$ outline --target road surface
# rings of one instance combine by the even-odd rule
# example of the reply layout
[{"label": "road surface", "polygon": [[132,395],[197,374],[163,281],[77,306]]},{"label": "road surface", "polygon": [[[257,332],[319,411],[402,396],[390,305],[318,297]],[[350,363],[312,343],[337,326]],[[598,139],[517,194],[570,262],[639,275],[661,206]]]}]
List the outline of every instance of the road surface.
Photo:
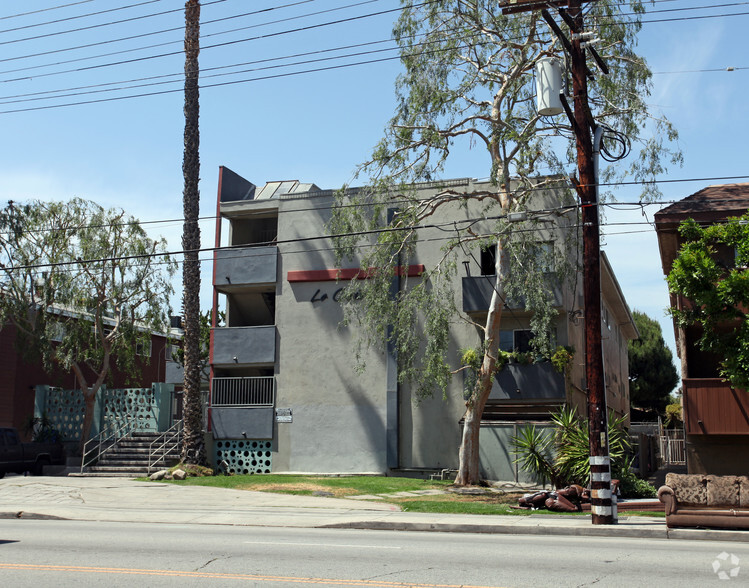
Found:
[{"label": "road surface", "polygon": [[[249,586],[296,587],[308,585],[375,588],[481,586],[503,587],[654,586],[749,586],[749,545],[723,542],[577,537],[562,537],[281,528],[212,525],[117,523],[56,520],[0,520],[0,576],[3,586],[24,587],[54,586],[82,588],[88,586]],[[728,580],[718,578],[723,571]],[[721,565],[714,571],[714,561]]]}]

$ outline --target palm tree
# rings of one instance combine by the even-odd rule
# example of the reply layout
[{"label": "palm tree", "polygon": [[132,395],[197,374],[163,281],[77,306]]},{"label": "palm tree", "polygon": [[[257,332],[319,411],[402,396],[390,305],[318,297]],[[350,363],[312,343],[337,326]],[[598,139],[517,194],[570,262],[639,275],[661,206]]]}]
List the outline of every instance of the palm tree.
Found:
[{"label": "palm tree", "polygon": [[200,280],[199,250],[200,246],[199,211],[199,191],[198,187],[200,163],[199,158],[199,70],[198,57],[200,48],[199,37],[200,0],[188,0],[185,5],[185,65],[184,108],[185,120],[183,166],[184,187],[183,196],[184,216],[183,237],[184,263],[183,267],[184,361],[184,432],[182,450],[182,462],[187,463],[205,465],[206,457],[203,435],[203,414],[200,389],[201,374],[200,365],[200,304],[199,300]]}]

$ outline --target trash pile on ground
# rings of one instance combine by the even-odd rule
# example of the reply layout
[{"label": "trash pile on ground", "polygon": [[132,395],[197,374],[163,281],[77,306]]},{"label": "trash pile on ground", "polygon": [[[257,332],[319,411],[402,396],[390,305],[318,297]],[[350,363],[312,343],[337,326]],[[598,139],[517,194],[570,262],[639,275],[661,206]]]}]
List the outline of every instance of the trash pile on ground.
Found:
[{"label": "trash pile on ground", "polygon": [[590,491],[578,485],[573,484],[565,488],[552,491],[540,491],[533,493],[526,494],[518,499],[518,507],[531,510],[546,509],[557,512],[582,512],[582,503],[590,502]]}]

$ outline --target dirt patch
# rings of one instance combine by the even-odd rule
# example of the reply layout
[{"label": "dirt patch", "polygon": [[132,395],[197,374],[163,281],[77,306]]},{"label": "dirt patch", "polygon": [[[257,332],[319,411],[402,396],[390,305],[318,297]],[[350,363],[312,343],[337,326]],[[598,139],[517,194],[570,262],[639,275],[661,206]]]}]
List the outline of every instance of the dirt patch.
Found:
[{"label": "dirt patch", "polygon": [[410,501],[431,502],[473,503],[479,503],[497,505],[507,505],[512,506],[517,504],[518,499],[523,493],[497,493],[487,492],[483,494],[466,494],[450,493],[432,496],[411,497],[397,498],[393,497],[387,501],[400,504],[404,504]]},{"label": "dirt patch", "polygon": [[349,488],[336,488],[320,484],[305,482],[303,483],[275,484],[264,484],[260,486],[255,486],[249,485],[242,489],[255,490],[259,490],[269,492],[307,492],[311,494],[318,493],[323,493],[328,496],[332,495],[334,497],[339,498],[357,494],[356,490]]}]

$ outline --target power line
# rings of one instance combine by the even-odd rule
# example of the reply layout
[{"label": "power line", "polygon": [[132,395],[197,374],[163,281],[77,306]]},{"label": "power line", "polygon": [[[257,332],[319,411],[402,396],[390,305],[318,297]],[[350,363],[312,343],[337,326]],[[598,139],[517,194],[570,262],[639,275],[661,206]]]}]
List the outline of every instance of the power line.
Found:
[{"label": "power line", "polygon": [[[335,250],[335,246],[301,249],[296,251],[262,252],[255,248],[266,245],[274,247],[325,240],[332,241],[338,238],[349,237],[365,237],[386,233],[429,230],[443,230],[448,233],[452,233],[456,222],[451,220],[440,223],[403,227],[386,227],[365,231],[341,234],[330,234],[307,237],[299,237],[262,243],[257,243],[212,247],[202,247],[191,252],[203,253],[228,252],[235,251],[237,255],[230,255],[231,259],[255,258],[268,256],[316,253]],[[78,265],[95,264],[170,257],[172,262],[183,263],[175,258],[189,251],[181,249],[161,252],[61,262],[22,265],[16,266],[4,266],[0,269],[8,273],[21,270],[33,270],[56,267],[69,268]],[[482,222],[505,218],[505,214],[491,217],[479,217],[457,221],[462,224],[473,225]],[[647,225],[651,228],[653,223],[646,221],[613,223],[603,222],[601,226],[632,226]],[[454,237],[449,235],[428,238],[419,240],[420,243],[451,241]],[[566,226],[557,226],[554,230],[577,230],[583,226],[578,223],[572,223]],[[639,234],[645,232],[651,233],[652,229],[645,231],[639,230],[614,233],[609,235]],[[514,229],[512,233],[536,233],[538,228],[527,228],[525,229]],[[360,249],[377,247],[378,243],[360,243],[355,248]],[[214,257],[199,259],[200,263],[214,261]],[[244,249],[255,249],[253,253],[246,253]],[[543,214],[551,211],[533,211]],[[487,237],[493,236],[487,233]]]},{"label": "power line", "polygon": [[[0,63],[37,57],[105,45],[173,32],[181,31],[183,27],[174,27],[164,29],[76,46],[56,49],[43,52],[0,59]],[[363,0],[356,3],[295,16],[213,33],[201,34],[201,39],[277,24],[343,10],[382,0]],[[112,56],[127,53],[132,53],[148,49],[183,43],[180,39],[171,41],[107,53],[34,66],[27,66],[13,70],[2,71],[0,74],[36,69]],[[315,1],[316,0],[302,0],[273,7],[201,22],[201,26],[236,19],[291,7]],[[42,75],[54,75],[78,70],[66,70]],[[157,13],[138,18],[144,18],[152,16],[159,16],[166,13]],[[180,9],[167,12],[175,12],[184,10]],[[161,57],[164,55],[156,55],[151,58]],[[219,3],[227,0],[215,0]]]},{"label": "power line", "polygon": [[[104,27],[117,25],[168,14],[184,12],[184,8],[178,8],[165,11],[132,17],[115,21],[110,21],[72,29],[67,29],[29,37],[4,41],[0,41],[0,45],[6,45],[35,40],[90,30]],[[0,34],[66,21],[113,12],[163,1],[161,0],[144,0],[143,2],[115,8],[103,10],[99,12],[83,15],[74,16],[63,19],[8,29],[4,30],[0,30]],[[203,3],[203,6],[225,2],[226,0],[213,0]]]},{"label": "power line", "polygon": [[87,3],[94,1],[95,0],[79,0],[79,1],[70,3],[37,10],[0,17],[0,20],[6,20],[51,11]]},{"label": "power line", "polygon": [[[295,72],[290,72],[268,76],[264,76],[221,83],[204,85],[200,88],[210,88],[298,75],[383,62],[398,59],[399,55],[389,58],[377,59],[321,68],[316,68]],[[180,89],[149,92],[110,98],[73,102],[35,107],[0,111],[0,114],[5,114],[58,108],[104,102],[154,96],[182,91]],[[320,24],[287,31],[283,31],[246,39],[237,40],[206,47],[212,48],[305,30],[367,17],[373,15],[363,15],[346,19]],[[175,52],[154,56],[150,56],[136,59],[69,70],[42,75],[55,75],[72,72],[111,66],[178,54],[182,52]],[[367,52],[362,52],[325,59],[319,59],[274,66],[278,68],[284,68],[303,64],[382,52],[398,49],[395,47],[386,49]],[[97,92],[83,92],[67,95],[71,96],[124,90],[176,82],[179,80],[142,84],[128,87],[114,88]],[[28,100],[11,100],[4,102],[8,104],[13,103],[67,97],[63,94],[59,96],[40,98],[32,98]],[[216,75],[232,75],[265,69],[274,69],[274,67],[267,67]],[[139,80],[130,80],[123,82],[114,82],[91,86],[98,87],[107,85],[128,84]],[[155,76],[146,79],[156,79],[166,77],[173,77],[181,74],[166,74],[162,76]],[[47,94],[60,91],[47,91],[36,94]],[[376,41],[371,43],[381,43],[387,41]],[[324,51],[334,51],[339,49],[329,49]],[[748,69],[743,67],[728,69]],[[0,80],[0,82],[6,82],[14,80]],[[238,67],[236,66],[220,66],[225,67]],[[391,12],[398,9],[383,12]],[[284,58],[272,58],[278,60]],[[383,13],[373,13],[378,15]]]},{"label": "power line", "polygon": [[[182,42],[177,40],[114,52],[92,56],[90,56],[58,62],[3,71],[0,74],[19,72],[65,64],[134,52],[180,43]],[[158,31],[130,36],[117,39],[112,39],[75,47],[54,50],[30,55],[18,56],[10,58],[0,59],[0,62],[22,59],[77,49],[86,48],[121,41],[134,39],[152,35],[181,30],[181,26]],[[277,20],[220,32],[203,35],[203,38],[235,32],[302,18],[348,8],[377,1],[380,0],[365,0],[355,4],[350,4],[345,6]],[[304,1],[254,12],[216,19],[201,24],[205,24],[217,22],[245,16],[269,10],[273,10],[304,3],[313,0],[304,0]],[[88,68],[78,68],[38,75],[35,77],[42,77],[53,75],[83,71]],[[146,59],[154,59],[174,55],[181,52],[173,52],[136,59],[135,61]],[[101,64],[94,67],[106,67],[130,63],[130,61],[124,61],[105,64]],[[265,38],[265,36],[253,37],[232,42],[246,42]],[[285,31],[275,34],[287,34],[287,32],[297,32],[304,29],[296,29],[291,31]],[[16,78],[18,79],[0,80],[2,82],[18,81],[26,78]],[[223,43],[218,45],[208,46],[203,49],[208,49],[223,46]],[[741,3],[726,4],[718,6],[728,6],[742,4],[749,4],[746,2]],[[335,21],[332,23],[325,23],[317,26],[326,26],[329,24],[337,24],[342,21]],[[385,11],[373,14],[377,15],[402,9],[398,8],[390,11]],[[688,9],[704,9],[709,7],[693,7]],[[373,15],[364,15],[356,18],[365,18]],[[661,22],[659,21],[647,21],[643,20],[642,22]],[[688,10],[686,9],[668,9],[671,10]],[[716,16],[731,16],[729,15],[713,15]],[[432,2],[425,2],[421,6]],[[636,13],[626,13],[634,15]],[[630,24],[626,22],[623,24]]]},{"label": "power line", "polygon": [[[201,78],[203,72],[207,72],[259,64],[340,51],[393,42],[391,38],[382,40],[366,42],[287,55],[225,65],[203,68],[201,70]],[[60,92],[69,92],[79,90],[101,88],[118,84],[127,84],[144,81],[164,79],[169,77],[184,76],[183,72],[157,75],[112,82],[108,82],[55,90],[50,90],[5,96],[0,96],[0,100],[5,100],[17,98],[30,97]],[[336,58],[342,58],[380,52],[383,50],[374,50],[370,52],[349,53]],[[282,64],[277,67],[284,67],[290,64]],[[396,50],[396,46],[387,50]],[[233,72],[234,74],[243,72]]]},{"label": "power line", "polygon": [[[69,21],[118,11],[162,1],[163,0],[146,0],[136,4],[132,4],[124,6],[102,10],[97,12],[61,18],[49,21],[30,24],[16,27],[8,29],[0,30],[0,34],[17,31]],[[55,34],[61,34],[72,31],[62,31]],[[11,42],[20,42],[28,39],[21,39]]]},{"label": "power line", "polygon": [[[648,183],[682,183],[735,180],[742,179],[749,179],[749,175],[743,176],[732,176],[688,178],[656,180],[652,182],[620,182],[598,183],[599,187],[605,186],[612,187],[624,185],[642,185]],[[358,203],[344,204],[337,203],[329,206],[316,206],[279,210],[279,214],[321,211],[337,208],[364,208],[371,205]],[[602,202],[598,206],[613,208],[620,206],[642,207],[647,206],[663,206],[678,203],[682,200],[658,200],[660,201]],[[136,220],[139,225],[178,223],[183,223],[184,217],[155,220]],[[79,228],[105,228],[115,226],[126,226],[129,222],[100,225],[86,225]],[[406,198],[390,200],[389,203],[395,205],[413,202]],[[224,218],[214,215],[198,217],[198,221],[214,221],[218,218]],[[548,187],[525,189],[528,193],[549,191]],[[710,201],[717,204],[734,202],[732,199],[721,199],[715,198]],[[578,204],[559,208],[553,210],[559,210],[583,206]],[[332,196],[334,191],[326,191],[325,196]],[[293,201],[300,201],[308,199],[306,196]],[[45,229],[38,232],[46,232],[54,229]],[[439,184],[434,189],[440,189]],[[253,216],[250,210],[248,216]]]}]

